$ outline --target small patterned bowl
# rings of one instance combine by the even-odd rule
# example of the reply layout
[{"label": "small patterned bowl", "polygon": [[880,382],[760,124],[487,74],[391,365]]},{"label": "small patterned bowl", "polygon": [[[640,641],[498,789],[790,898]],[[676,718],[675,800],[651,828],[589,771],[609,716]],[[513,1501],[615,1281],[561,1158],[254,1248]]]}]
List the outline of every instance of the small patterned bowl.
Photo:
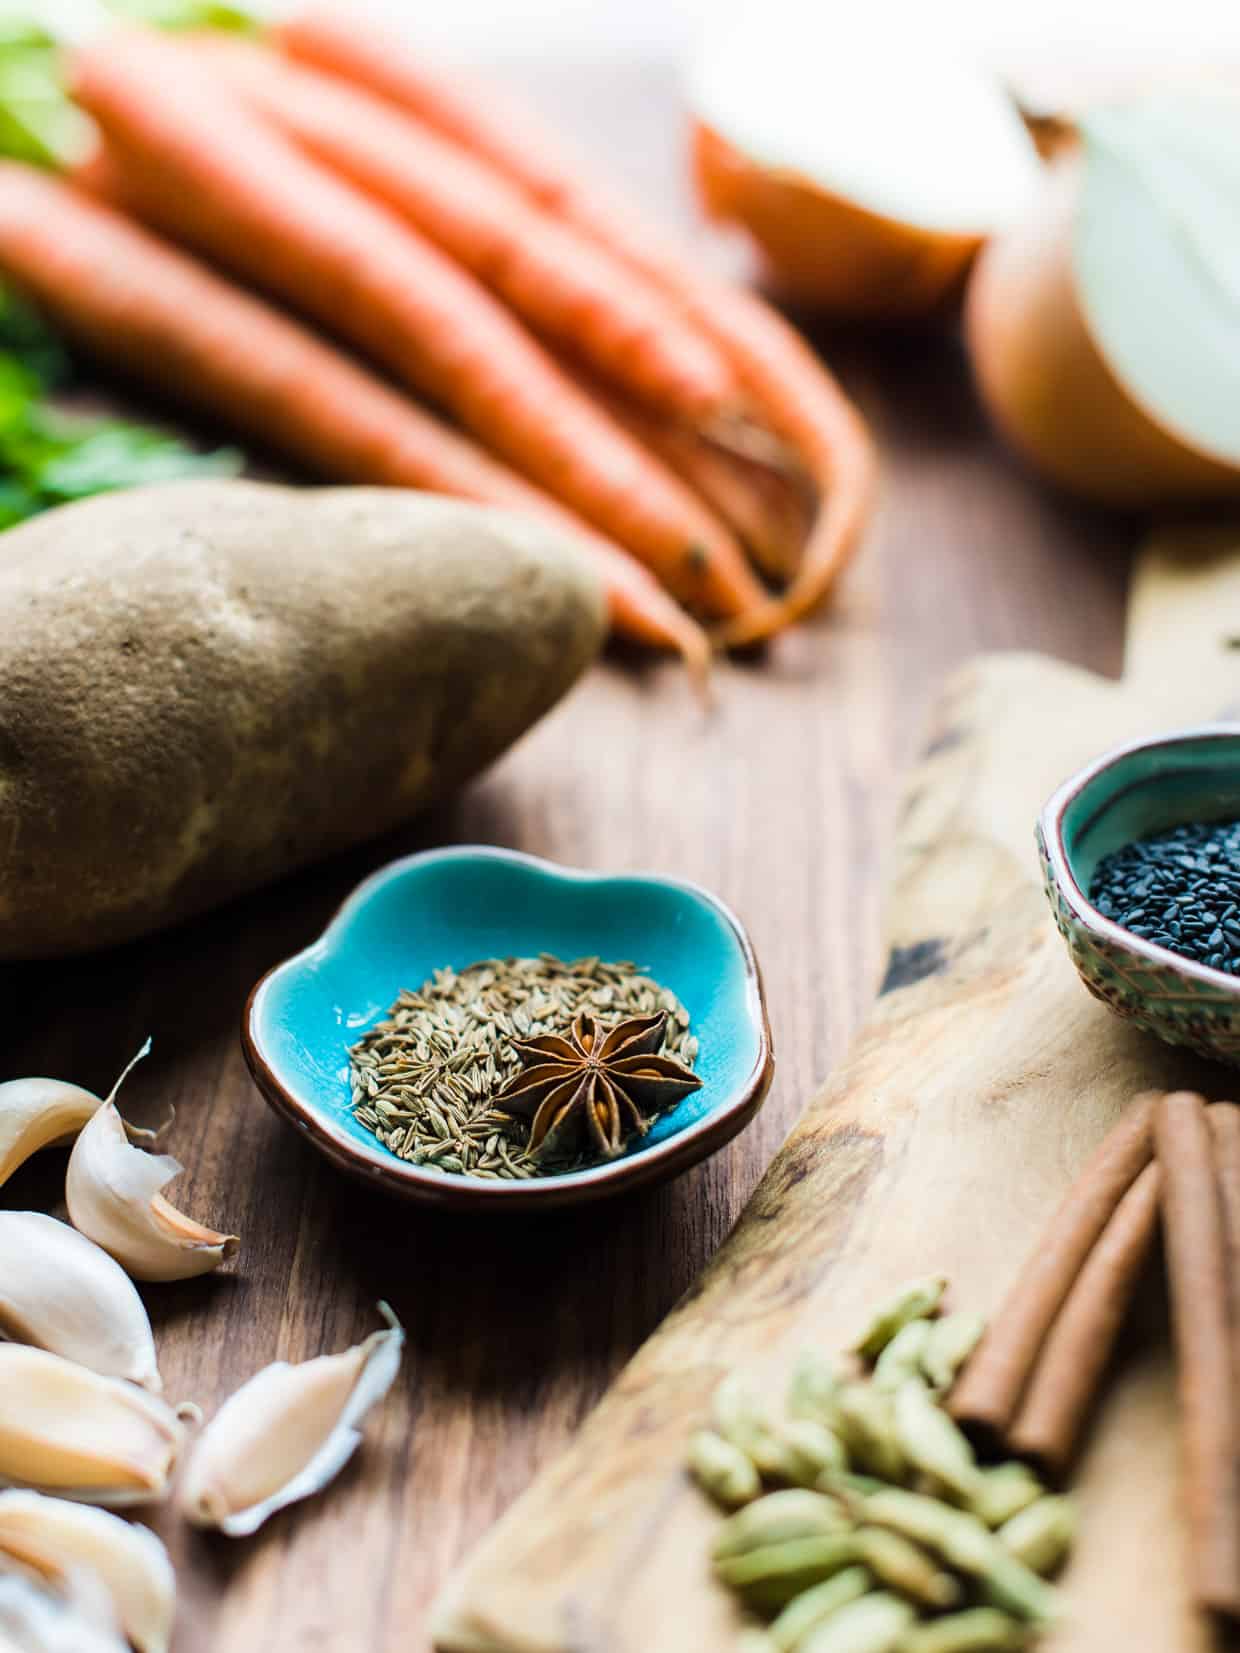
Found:
[{"label": "small patterned bowl", "polygon": [[1047,803],[1038,823],[1038,841],[1048,898],[1076,968],[1091,993],[1123,1017],[1164,1040],[1233,1065],[1240,1065],[1240,978],[1203,965],[1135,935],[1097,911],[1087,893],[1099,860],[1124,844],[1186,822],[1240,819],[1240,724],[1204,726],[1130,744],[1105,755],[1066,782]]},{"label": "small patterned bowl", "polygon": [[[513,851],[464,846],[412,855],[376,872],[355,890],[317,941],[264,976],[249,996],[242,1028],[243,1049],[253,1077],[267,1101],[335,1165],[375,1187],[441,1207],[507,1211],[573,1204],[669,1178],[718,1150],[749,1122],[766,1096],[773,1073],[770,1033],[759,971],[750,941],[740,923],[721,902],[693,885],[655,876],[608,876],[567,869]],[[490,1181],[411,1164],[391,1153],[351,1114],[348,1051],[366,1029],[382,1018],[403,987],[416,987],[441,965],[461,967],[483,957],[535,955],[543,950],[568,959],[594,955],[635,961],[681,998],[698,1039],[701,1088],[659,1118],[643,1140],[616,1160],[571,1173],[526,1180]]]}]

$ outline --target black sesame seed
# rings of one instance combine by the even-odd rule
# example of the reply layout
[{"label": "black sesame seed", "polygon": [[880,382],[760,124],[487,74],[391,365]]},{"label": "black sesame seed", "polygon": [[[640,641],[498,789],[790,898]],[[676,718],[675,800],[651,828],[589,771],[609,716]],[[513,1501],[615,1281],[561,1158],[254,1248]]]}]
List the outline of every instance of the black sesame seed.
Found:
[{"label": "black sesame seed", "polygon": [[1240,975],[1240,821],[1216,823],[1190,822],[1122,847],[1100,861],[1091,883],[1090,896],[1099,911],[1130,932],[1217,969]]}]

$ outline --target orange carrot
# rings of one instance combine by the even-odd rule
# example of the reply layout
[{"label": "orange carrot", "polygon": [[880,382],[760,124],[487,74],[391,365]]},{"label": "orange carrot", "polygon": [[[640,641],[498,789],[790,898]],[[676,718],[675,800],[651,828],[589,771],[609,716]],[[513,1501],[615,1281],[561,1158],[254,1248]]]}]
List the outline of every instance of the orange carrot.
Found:
[{"label": "orange carrot", "polygon": [[198,63],[208,59],[250,103],[315,158],[397,212],[498,295],[534,329],[656,407],[692,419],[729,408],[739,391],[725,356],[685,319],[663,293],[585,238],[535,205],[519,190],[468,153],[373,95],[237,38],[217,34],[195,37],[187,47]]},{"label": "orange carrot", "polygon": [[370,89],[401,106],[480,157],[542,204],[660,287],[727,355],[756,411],[798,449],[823,498],[794,580],[781,595],[759,602],[721,629],[722,641],[740,643],[766,638],[814,609],[825,599],[861,535],[874,494],[877,461],[864,421],[799,335],[775,312],[752,294],[709,279],[626,210],[604,199],[596,183],[563,159],[550,139],[498,105],[490,89],[471,88],[457,75],[450,82],[395,36],[322,7],[312,7],[281,25],[276,36],[287,53]]},{"label": "orange carrot", "polygon": [[716,446],[705,432],[658,415],[653,409],[625,400],[596,384],[591,391],[632,434],[691,486],[739,537],[760,569],[774,581],[785,582],[795,573],[813,510],[797,480],[786,469],[756,455]]},{"label": "orange carrot", "polygon": [[407,110],[520,186],[526,195],[559,214],[578,186],[578,179],[566,169],[556,145],[518,105],[507,103],[493,85],[473,82],[455,65],[450,74],[410,48],[407,39],[329,3],[311,3],[273,27],[274,40],[288,56],[365,87]]},{"label": "orange carrot", "polygon": [[641,641],[680,650],[700,676],[708,657],[707,640],[644,568],[518,476],[310,332],[111,210],[40,170],[0,161],[0,272],[24,291],[73,339],[95,356],[194,408],[206,411],[321,475],[340,481],[423,488],[526,512],[575,534],[599,570],[617,629]]},{"label": "orange carrot", "polygon": [[75,95],[103,128],[140,216],[231,266],[339,333],[442,404],[489,446],[644,561],[678,595],[713,614],[736,615],[751,607],[762,591],[734,539],[687,488],[573,386],[515,319],[469,276],[395,216],[313,161],[230,94],[205,82],[175,47],[135,31],[116,33],[78,53],[74,68]]},{"label": "orange carrot", "polygon": [[726,646],[752,643],[769,637],[813,612],[826,600],[859,542],[873,502],[877,476],[876,454],[864,420],[798,333],[764,302],[743,289],[681,278],[686,310],[726,349],[754,403],[801,456],[820,489],[820,506],[794,577],[783,592],[722,625],[718,640]]}]

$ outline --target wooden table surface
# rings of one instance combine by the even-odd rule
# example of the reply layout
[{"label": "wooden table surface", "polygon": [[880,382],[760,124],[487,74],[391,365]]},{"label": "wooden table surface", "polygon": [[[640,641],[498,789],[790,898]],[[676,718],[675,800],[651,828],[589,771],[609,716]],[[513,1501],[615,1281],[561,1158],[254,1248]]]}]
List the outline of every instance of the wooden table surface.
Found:
[{"label": "wooden table surface", "polygon": [[[387,1297],[408,1328],[408,1354],[396,1391],[368,1426],[366,1444],[329,1495],[274,1518],[256,1539],[234,1542],[189,1532],[167,1512],[154,1521],[175,1552],[182,1598],[175,1653],[421,1650],[425,1607],[447,1570],[568,1438],[611,1378],[688,1287],[734,1221],[761,1172],[857,1024],[874,984],[883,847],[899,772],[918,748],[928,698],[944,671],[980,648],[1036,648],[1110,672],[1118,668],[1121,604],[1136,525],[1078,510],[1044,494],[994,444],[977,409],[951,328],[932,334],[818,340],[875,426],[886,460],[882,504],[865,548],[831,613],[753,662],[720,669],[718,709],[704,716],[675,668],[611,658],[467,796],[407,830],[179,930],[100,958],[7,970],[4,1076],[49,1073],[101,1090],[149,1033],[155,1052],[126,1085],[125,1111],[144,1124],[177,1107],[167,1144],[187,1167],[172,1195],[195,1216],[242,1234],[241,1257],[223,1276],[146,1290],[170,1398],[194,1398],[208,1412],[263,1363],[340,1349],[377,1325],[373,1304]],[[248,1080],[237,1031],[246,990],[267,967],[310,940],[356,880],[399,852],[458,840],[503,844],[593,869],[657,869],[715,889],[749,924],[766,974],[777,1058],[776,1084],[758,1121],[718,1157],[663,1190],[541,1220],[473,1220],[427,1215],[361,1190],[334,1173],[270,1113]],[[680,137],[670,76],[653,67],[522,70],[533,92],[656,208],[682,218]],[[62,1210],[63,1155],[33,1161],[2,1192],[5,1205]]]}]

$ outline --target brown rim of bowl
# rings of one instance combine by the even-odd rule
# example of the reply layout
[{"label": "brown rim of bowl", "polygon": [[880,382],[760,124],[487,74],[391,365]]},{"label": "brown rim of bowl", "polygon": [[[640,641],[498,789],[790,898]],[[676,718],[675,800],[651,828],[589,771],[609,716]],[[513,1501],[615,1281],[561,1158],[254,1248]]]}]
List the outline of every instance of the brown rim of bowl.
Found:
[{"label": "brown rim of bowl", "polygon": [[256,1000],[269,980],[324,939],[369,882],[437,851],[419,852],[373,872],[349,893],[311,944],[266,970],[247,995],[241,1029],[242,1053],[257,1088],[274,1111],[300,1132],[338,1169],[370,1185],[378,1183],[394,1194],[440,1208],[509,1211],[556,1208],[586,1202],[669,1179],[721,1149],[751,1121],[767,1097],[775,1072],[767,1001],[760,967],[745,926],[727,904],[695,882],[655,873],[592,873],[521,852],[489,846],[452,846],[472,854],[522,863],[540,870],[593,882],[619,878],[657,882],[686,891],[719,912],[735,935],[758,1011],[759,1051],[754,1065],[738,1093],[697,1121],[659,1143],[604,1164],[554,1177],[496,1182],[430,1170],[401,1161],[380,1147],[372,1149],[335,1130],[318,1112],[295,1097],[276,1076],[260,1050],[253,1023]]},{"label": "brown rim of bowl", "polygon": [[1076,773],[1058,787],[1040,813],[1039,824],[1057,886],[1077,918],[1111,944],[1141,956],[1153,964],[1176,971],[1213,988],[1220,988],[1240,1001],[1240,977],[1212,968],[1136,935],[1102,914],[1083,891],[1072,873],[1063,837],[1063,818],[1069,804],[1107,769],[1141,751],[1228,739],[1240,741],[1240,724],[1217,723],[1194,726],[1155,737],[1140,738],[1114,747]]}]

